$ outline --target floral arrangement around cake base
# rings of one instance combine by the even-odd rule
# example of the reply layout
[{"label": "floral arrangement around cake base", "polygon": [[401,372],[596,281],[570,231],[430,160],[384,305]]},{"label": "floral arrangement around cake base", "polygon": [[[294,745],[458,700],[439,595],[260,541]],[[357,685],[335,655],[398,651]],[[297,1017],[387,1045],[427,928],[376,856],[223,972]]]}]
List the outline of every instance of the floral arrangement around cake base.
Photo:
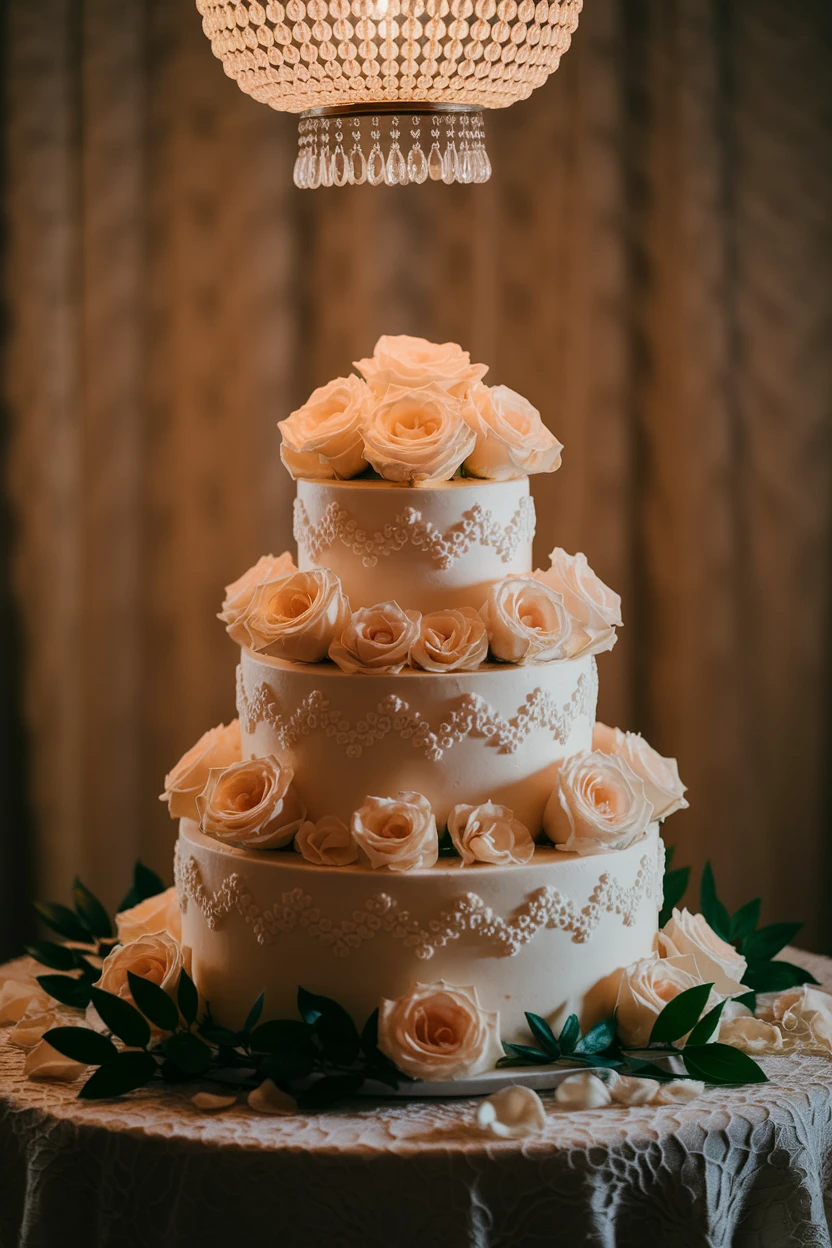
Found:
[{"label": "floral arrangement around cake base", "polygon": [[[252,1110],[272,1114],[322,1110],[360,1091],[367,1084],[398,1089],[415,1081],[466,1080],[493,1068],[583,1067],[559,1081],[554,1100],[563,1109],[686,1102],[706,1086],[766,1081],[756,1057],[802,1050],[832,1056],[832,1000],[806,970],[775,957],[799,930],[801,924],[781,923],[759,928],[760,900],[755,898],[731,916],[717,896],[710,865],[702,873],[701,914],[678,908],[688,885],[688,868],[668,869],[658,951],[623,970],[615,1014],[582,1034],[577,1015],[566,1017],[557,1033],[546,1019],[528,1012],[529,1044],[501,1043],[498,1014],[482,1009],[475,988],[444,983],[416,984],[398,1000],[383,1000],[361,1028],[337,1002],[298,988],[298,1018],[261,1020],[265,1000],[260,995],[239,1032],[217,1026],[189,974],[188,951],[180,944],[180,916],[175,892],[139,862],[132,886],[113,923],[102,904],[76,879],[72,908],[53,903],[36,906],[42,921],[64,939],[30,944],[26,952],[52,972],[34,978],[12,973],[0,984],[0,1025],[12,1026],[7,1041],[26,1050],[25,1071],[30,1078],[74,1081],[86,1076],[78,1096],[92,1100],[121,1096],[150,1083],[207,1082],[191,1099],[197,1108],[217,1111],[235,1104],[243,1091]],[[504,1139],[539,1131],[545,1117],[541,1099],[527,1087],[505,1087],[481,1103],[476,1116],[481,1129]]]}]

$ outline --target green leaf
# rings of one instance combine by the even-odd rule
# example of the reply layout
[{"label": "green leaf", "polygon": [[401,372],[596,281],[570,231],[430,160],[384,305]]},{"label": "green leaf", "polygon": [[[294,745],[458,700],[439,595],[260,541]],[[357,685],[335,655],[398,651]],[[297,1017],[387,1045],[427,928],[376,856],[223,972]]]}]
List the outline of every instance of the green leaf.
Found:
[{"label": "green leaf", "polygon": [[526,1065],[551,1064],[553,1060],[552,1055],[529,1046],[507,1042],[503,1042],[503,1047],[506,1051],[508,1056],[514,1056],[522,1059]]},{"label": "green leaf", "polygon": [[685,1035],[695,1026],[706,1004],[713,984],[709,983],[694,986],[684,991],[668,1002],[654,1022],[649,1043],[671,1043]]},{"label": "green leaf", "polygon": [[600,1021],[576,1042],[574,1054],[591,1055],[602,1052],[614,1044],[616,1036],[616,1027],[615,1020],[611,1018]]},{"label": "green leaf", "polygon": [[198,1012],[198,995],[197,990],[191,978],[183,967],[180,973],[177,989],[177,999],[180,1013],[188,1026],[192,1025],[196,1020]]},{"label": "green leaf", "polygon": [[794,939],[803,926],[803,923],[779,923],[767,926],[755,932],[744,942],[743,951],[748,960],[761,961],[770,960]]},{"label": "green leaf", "polygon": [[91,987],[88,980],[75,978],[65,975],[45,975],[37,977],[37,982],[49,995],[62,1004],[81,1010],[85,1009],[90,1000]]},{"label": "green leaf", "polygon": [[82,1088],[79,1094],[80,1099],[94,1100],[118,1097],[147,1084],[156,1075],[157,1063],[153,1056],[146,1052],[122,1052],[95,1071]]},{"label": "green leaf", "polygon": [[806,983],[814,984],[818,983],[814,976],[802,967],[778,959],[773,961],[759,962],[750,962],[743,976],[743,985],[756,993],[783,990]]},{"label": "green leaf", "polygon": [[703,1045],[709,1042],[717,1029],[724,1008],[728,999],[724,999],[705,1014],[691,1031],[685,1047]]},{"label": "green leaf", "polygon": [[175,1031],[179,1022],[179,1015],[177,1006],[164,990],[155,983],[128,970],[127,976],[131,994],[136,1006],[151,1024],[164,1031]]},{"label": "green leaf", "polygon": [[141,902],[166,890],[165,885],[157,874],[138,860],[134,867],[133,880],[132,885],[118,907],[117,914],[132,908]]},{"label": "green leaf", "polygon": [[244,1024],[243,1031],[247,1034],[253,1031],[257,1025],[262,1014],[265,1000],[265,992],[261,992],[251,1008]]},{"label": "green leaf", "polygon": [[680,1076],[649,1060],[637,1058],[627,1058],[627,1072],[640,1077],[647,1077],[662,1081],[666,1081],[688,1076]]},{"label": "green leaf", "polygon": [[190,1032],[179,1032],[171,1035],[161,1042],[161,1050],[174,1065],[185,1074],[196,1077],[208,1071],[212,1063],[212,1053],[210,1047]]},{"label": "green leaf", "polygon": [[753,933],[759,921],[761,906],[761,898],[756,898],[742,905],[731,919],[730,936],[731,942],[735,943],[743,941]]},{"label": "green leaf", "polygon": [[594,1067],[615,1069],[624,1065],[624,1060],[620,1057],[611,1053],[605,1052],[594,1054],[586,1054],[576,1052],[570,1054],[567,1060],[572,1063]]},{"label": "green leaf", "polygon": [[438,854],[440,858],[459,858],[459,852],[454,844],[447,827],[440,835],[438,839]]},{"label": "green leaf", "polygon": [[525,1016],[529,1029],[540,1048],[547,1056],[547,1060],[555,1060],[560,1057],[560,1045],[547,1021],[537,1014],[526,1012]]},{"label": "green leaf", "polygon": [[60,971],[67,971],[76,968],[78,959],[75,951],[62,944],[45,941],[39,941],[25,946],[25,952],[41,964]]},{"label": "green leaf", "polygon": [[659,918],[659,926],[663,927],[671,918],[673,909],[678,906],[688,888],[690,872],[690,867],[683,867],[672,871],[665,871],[663,886],[664,901]]},{"label": "green leaf", "polygon": [[378,1046],[378,1029],[379,1011],[377,1007],[368,1018],[361,1032],[360,1039],[361,1051],[373,1061],[381,1055]]},{"label": "green leaf", "polygon": [[92,934],[100,938],[109,938],[114,934],[110,918],[104,906],[76,876],[73,885],[73,901],[78,915]]},{"label": "green leaf", "polygon": [[327,1108],[352,1095],[361,1087],[364,1081],[363,1074],[349,1075],[326,1076],[317,1081],[307,1090],[298,1097],[298,1106],[304,1110],[315,1110]]},{"label": "green leaf", "polygon": [[767,1076],[753,1059],[739,1050],[728,1045],[716,1043],[696,1046],[686,1046],[682,1052],[685,1067],[692,1077],[714,1084],[741,1084],[767,1081]]},{"label": "green leaf", "polygon": [[312,1050],[306,1051],[287,1050],[282,1052],[269,1054],[260,1059],[257,1068],[260,1079],[271,1078],[278,1084],[288,1083],[308,1076],[314,1071],[316,1064],[316,1056]]},{"label": "green leaf", "polygon": [[739,996],[733,998],[733,1000],[747,1007],[754,1013],[756,1009],[757,994],[753,991],[749,991]]},{"label": "green leaf", "polygon": [[580,1027],[578,1018],[575,1014],[571,1014],[567,1019],[561,1032],[559,1039],[559,1044],[562,1055],[567,1056],[573,1052],[580,1037]]},{"label": "green leaf", "polygon": [[64,1026],[51,1029],[45,1033],[43,1038],[61,1054],[75,1061],[88,1065],[99,1066],[111,1060],[118,1055],[118,1050],[111,1040],[95,1031],[85,1027],[76,1027]]},{"label": "green leaf", "polygon": [[710,862],[706,862],[702,875],[700,897],[700,909],[706,920],[713,930],[723,939],[729,941],[731,922],[727,909],[717,897],[713,872]]},{"label": "green leaf", "polygon": [[129,1046],[143,1048],[150,1042],[150,1028],[145,1017],[129,1002],[111,993],[92,986],[89,990],[91,1000],[102,1021],[111,1032]]},{"label": "green leaf", "polygon": [[298,993],[298,1008],[303,1020],[313,1027],[327,1059],[340,1065],[350,1066],[357,1058],[360,1050],[360,1037],[353,1021],[347,1012],[334,1000],[311,993],[299,986]]},{"label": "green leaf", "polygon": [[313,1033],[310,1025],[299,1020],[271,1020],[255,1028],[251,1034],[251,1048],[256,1052],[264,1053],[303,1052],[312,1050],[311,1039]]},{"label": "green leaf", "polygon": [[235,1049],[240,1042],[238,1034],[228,1029],[212,1023],[204,1023],[199,1024],[198,1032],[208,1043]]},{"label": "green leaf", "polygon": [[676,846],[665,845],[665,873],[669,872],[675,853]]},{"label": "green leaf", "polygon": [[91,943],[91,933],[81,921],[74,911],[58,903],[49,903],[35,902],[34,907],[37,913],[45,924],[51,929],[66,939],[82,943]]}]

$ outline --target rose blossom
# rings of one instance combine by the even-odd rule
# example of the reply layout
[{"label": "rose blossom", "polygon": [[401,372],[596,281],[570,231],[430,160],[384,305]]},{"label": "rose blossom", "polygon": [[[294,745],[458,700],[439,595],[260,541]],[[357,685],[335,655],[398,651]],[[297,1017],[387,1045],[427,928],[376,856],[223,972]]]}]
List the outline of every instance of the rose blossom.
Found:
[{"label": "rose blossom", "polygon": [[328,567],[312,571],[300,572],[260,585],[241,623],[248,637],[248,644],[252,650],[283,659],[309,663],[321,662],[326,656],[330,645],[346,626],[350,616],[349,602],[343,592],[338,578]]},{"label": "rose blossom", "polygon": [[355,611],[342,633],[329,647],[329,657],[344,671],[349,673],[362,672],[399,673],[408,662],[411,648],[418,638],[421,617],[418,612],[402,610],[396,602],[389,601]]},{"label": "rose blossom", "polygon": [[369,412],[364,431],[365,455],[377,473],[387,480],[412,485],[451,480],[473,447],[476,436],[463,417],[462,404],[434,385],[421,388],[392,388]]},{"label": "rose blossom", "polygon": [[352,817],[352,835],[367,856],[373,868],[387,867],[395,872],[433,866],[438,858],[438,838],[436,822],[430,804],[424,796],[413,792],[399,792],[395,798],[367,797],[364,804]]},{"label": "rose blossom", "polygon": [[177,941],[181,941],[181,917],[176,888],[172,887],[160,893],[144,900],[132,907],[116,914],[115,918],[119,943],[125,944],[143,935],[160,931],[166,931]]},{"label": "rose blossom", "polygon": [[504,481],[536,473],[556,471],[560,466],[563,447],[542,422],[539,412],[526,399],[506,386],[489,387],[478,382],[471,390],[465,414],[477,436],[476,445],[465,462],[466,472],[475,477]]},{"label": "rose blossom", "polygon": [[406,388],[433,385],[459,398],[463,398],[474,383],[480,380],[488,370],[487,366],[470,362],[470,355],[454,343],[434,344],[422,338],[400,335],[380,337],[375,346],[373,356],[355,362],[355,366],[363,375],[374,392],[383,395],[390,386]]},{"label": "rose blossom", "polygon": [[315,390],[304,405],[278,424],[282,436],[281,459],[292,477],[311,480],[344,479],[354,477],[368,467],[363,451],[362,427],[370,399],[369,389],[359,378],[352,374],[346,378],[340,377]]},{"label": "rose blossom", "polygon": [[191,749],[187,751],[165,778],[165,790],[158,800],[167,801],[171,818],[197,818],[196,799],[204,787],[212,767],[223,767],[241,759],[241,743],[239,721],[235,719],[226,726],[221,724],[205,732]]},{"label": "rose blossom", "polygon": [[317,865],[340,867],[355,862],[358,857],[357,847],[349,829],[340,818],[331,815],[323,817],[316,822],[307,821],[302,824],[295,838],[295,849],[308,861]]},{"label": "rose blossom", "polygon": [[550,568],[544,571],[538,569],[533,574],[534,578],[547,585],[562,595],[567,612],[577,626],[574,648],[574,654],[599,653],[613,648],[616,640],[615,627],[622,625],[620,596],[606,586],[589,566],[583,552],[572,556],[559,547],[550,553]]},{"label": "rose blossom", "polygon": [[247,645],[249,641],[248,631],[242,626],[242,621],[250,607],[256,592],[263,585],[290,575],[297,571],[294,560],[288,551],[277,557],[270,555],[263,556],[237,580],[226,587],[222,610],[217,617],[225,623],[229,635],[238,645]]},{"label": "rose blossom", "polygon": [[176,1000],[179,977],[183,968],[187,970],[184,950],[174,938],[166,932],[161,931],[142,936],[128,944],[118,945],[104,959],[97,987],[135,1005],[129,986],[128,972],[149,980],[165,991],[172,1000]]},{"label": "rose blossom", "polygon": [[564,851],[585,855],[611,850],[622,850],[643,837],[652,819],[652,805],[647,799],[642,782],[621,758],[594,752],[582,752],[568,758],[560,766],[555,787],[544,811],[543,825],[549,839]]},{"label": "rose blossom", "polygon": [[241,761],[225,769],[212,769],[204,790],[197,800],[200,831],[222,842],[247,848],[278,849],[291,841],[306,816],[306,809],[292,785],[293,770],[272,756]]},{"label": "rose blossom", "polygon": [[395,1000],[382,1000],[379,1007],[378,1046],[402,1072],[416,1078],[435,1082],[473,1075],[492,1068],[503,1054],[499,1038],[499,1013],[488,1013],[480,1007],[474,987],[456,987],[440,981],[434,984],[414,984],[409,992]]},{"label": "rose blossom", "polygon": [[511,576],[492,585],[480,614],[485,624],[492,653],[499,660],[516,663],[541,663],[570,657],[572,653],[573,625],[560,594],[531,577]]},{"label": "rose blossom", "polygon": [[411,650],[411,662],[423,670],[434,672],[468,671],[476,669],[488,656],[488,639],[484,622],[478,612],[468,606],[464,608],[435,611],[422,616],[419,635]]},{"label": "rose blossom", "polygon": [[692,955],[704,980],[713,983],[717,992],[724,996],[739,994],[743,991],[741,982],[747,968],[746,959],[715,933],[702,914],[692,914],[685,908],[681,910],[674,908],[670,919],[659,934],[660,951],[666,956]]},{"label": "rose blossom", "polygon": [[[695,959],[689,956],[662,958],[655,952],[648,957],[632,964],[624,970],[620,984],[616,1009],[617,1032],[626,1046],[633,1048],[642,1048],[648,1045],[655,1020],[667,1004],[683,991],[706,982],[699,972]],[[712,991],[707,1008],[719,1001],[718,994]]]},{"label": "rose blossom", "polygon": [[806,984],[777,995],[772,999],[767,993],[762,1001],[758,998],[758,1012],[765,1020],[773,1023],[782,1034],[784,1045],[787,1049],[799,1048],[828,1055],[832,1054],[832,996],[817,988]]},{"label": "rose blossom", "polygon": [[685,787],[680,780],[677,761],[673,758],[664,758],[638,734],[611,728],[601,723],[596,723],[593,730],[593,750],[622,757],[643,782],[648,799],[654,807],[653,819],[661,820],[678,810],[688,808],[688,802],[684,799]]},{"label": "rose blossom", "polygon": [[534,852],[534,843],[528,828],[516,818],[511,810],[504,806],[489,802],[479,805],[456,805],[448,815],[448,831],[465,867],[477,862],[495,865],[525,864],[530,861]]}]

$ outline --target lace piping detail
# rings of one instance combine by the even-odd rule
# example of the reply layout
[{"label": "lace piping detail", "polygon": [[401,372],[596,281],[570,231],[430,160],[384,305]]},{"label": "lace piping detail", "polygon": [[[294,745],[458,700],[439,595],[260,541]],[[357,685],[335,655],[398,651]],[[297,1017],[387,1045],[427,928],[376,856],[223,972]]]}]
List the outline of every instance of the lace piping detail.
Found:
[{"label": "lace piping detail", "polygon": [[526,497],[521,499],[517,509],[507,525],[498,523],[478,502],[463,514],[462,518],[443,532],[424,519],[417,508],[407,507],[381,530],[371,534],[362,529],[346,509],[334,501],[327,505],[319,522],[313,525],[303,501],[296,498],[294,505],[294,537],[298,544],[303,546],[312,560],[318,563],[322,554],[338,541],[370,568],[376,566],[379,559],[396,553],[409,543],[421,550],[441,569],[446,570],[474,545],[493,549],[505,564],[511,560],[522,542],[530,540],[534,536],[535,514],[533,499]]},{"label": "lace piping detail", "polygon": [[587,902],[583,905],[564,896],[551,885],[536,890],[505,919],[498,915],[474,892],[466,892],[424,924],[382,890],[376,893],[348,919],[338,922],[324,915],[311,896],[298,887],[282,893],[280,899],[264,909],[256,904],[241,873],[230,873],[215,892],[205,890],[197,860],[184,854],[177,842],[175,861],[176,886],[182,911],[193,901],[213,931],[229,913],[236,912],[243,918],[260,946],[271,946],[280,936],[301,928],[338,958],[344,958],[378,935],[386,935],[413,949],[415,957],[427,961],[440,949],[463,937],[473,937],[491,946],[499,956],[515,956],[542,929],[557,929],[570,933],[574,943],[587,943],[605,914],[618,914],[625,925],[631,927],[645,898],[660,904],[660,863],[647,854],[642,857],[634,884],[626,889],[606,873],[601,874]]},{"label": "lace piping detail", "polygon": [[582,673],[569,700],[559,707],[550,694],[539,687],[532,691],[509,720],[478,694],[464,694],[447,719],[434,729],[408,701],[390,694],[353,724],[336,709],[321,690],[312,690],[289,716],[282,715],[271,687],[263,681],[249,698],[240,665],[237,672],[237,708],[241,724],[250,734],[259,722],[269,724],[281,749],[291,749],[304,737],[321,731],[343,746],[348,757],[359,758],[365,750],[394,732],[434,762],[442,759],[446,751],[469,737],[483,738],[501,754],[515,753],[535,729],[548,731],[556,742],[565,744],[577,719],[593,714],[597,692],[597,671],[594,658],[589,675]]}]

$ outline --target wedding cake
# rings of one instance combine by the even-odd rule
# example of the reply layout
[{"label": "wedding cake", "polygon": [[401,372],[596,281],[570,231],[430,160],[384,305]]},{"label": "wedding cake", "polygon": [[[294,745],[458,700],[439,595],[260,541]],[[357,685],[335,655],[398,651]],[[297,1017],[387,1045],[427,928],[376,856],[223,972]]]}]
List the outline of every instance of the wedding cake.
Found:
[{"label": "wedding cake", "polygon": [[661,758],[641,737],[596,723],[596,656],[615,645],[621,601],[592,571],[584,556],[553,549],[548,569],[533,570],[534,512],[528,475],[558,470],[562,448],[530,403],[505,386],[489,387],[460,346],[384,336],[352,375],[331,381],[281,423],[283,463],[296,482],[296,555],[265,556],[227,589],[220,616],[239,652],[236,720],[208,731],[167,776],[163,797],[179,824],[176,882],[193,977],[215,1020],[235,1027],[263,989],[266,1018],[291,1015],[299,987],[337,999],[359,1023],[380,1006],[379,1043],[402,1070],[431,1077],[409,1050],[420,1025],[466,1031],[456,1077],[494,1065],[502,1041],[523,1037],[525,1010],[553,1020],[574,1010],[585,1027],[613,1012],[622,969],[654,953],[664,860],[658,823],[686,803],[674,760]]}]

